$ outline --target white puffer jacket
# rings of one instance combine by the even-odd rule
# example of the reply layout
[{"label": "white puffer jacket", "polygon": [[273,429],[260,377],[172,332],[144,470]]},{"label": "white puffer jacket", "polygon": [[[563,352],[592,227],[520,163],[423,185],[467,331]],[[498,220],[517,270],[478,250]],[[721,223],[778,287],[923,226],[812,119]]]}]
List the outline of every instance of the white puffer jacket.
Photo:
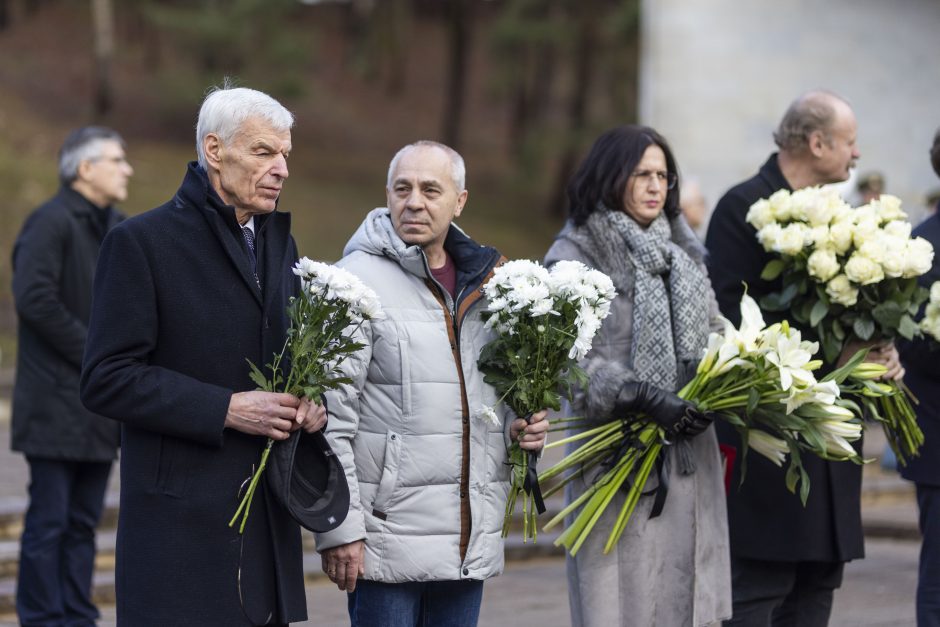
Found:
[{"label": "white puffer jacket", "polygon": [[[489,426],[477,416],[482,405],[495,406],[497,396],[476,367],[480,351],[491,336],[480,316],[486,305],[479,289],[501,258],[497,250],[478,245],[453,225],[444,245],[457,267],[457,304],[432,278],[422,249],[404,244],[394,231],[387,208],[373,210],[347,244],[340,265],[354,273],[377,292],[387,318],[362,326],[364,348],[343,366],[353,383],[327,395],[329,418],[327,434],[346,471],[351,493],[351,510],[339,529],[316,536],[319,551],[366,538],[365,579],[384,582],[431,581],[490,578],[503,569],[503,544],[500,533],[509,485],[507,460],[508,424],[502,404],[497,409],[503,426]],[[465,458],[469,467],[468,480],[462,481]]]}]

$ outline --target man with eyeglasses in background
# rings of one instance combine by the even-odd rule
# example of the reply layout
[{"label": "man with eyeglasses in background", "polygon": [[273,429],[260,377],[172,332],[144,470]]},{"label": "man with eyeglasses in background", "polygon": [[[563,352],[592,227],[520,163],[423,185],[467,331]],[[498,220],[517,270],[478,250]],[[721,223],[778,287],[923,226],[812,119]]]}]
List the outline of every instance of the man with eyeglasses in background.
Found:
[{"label": "man with eyeglasses in background", "polygon": [[79,398],[79,379],[90,311],[94,270],[101,243],[107,231],[124,218],[113,205],[126,199],[128,181],[134,171],[126,159],[124,140],[112,129],[91,126],[74,130],[66,139],[59,153],[60,191],[28,216],[13,248],[13,293],[19,321],[17,370],[13,394],[11,448],[24,454],[30,470],[29,499],[21,541],[16,597],[17,612],[21,625],[93,625],[99,614],[93,602],[91,586],[95,555],[95,529],[101,516],[108,479],[120,440],[119,424],[85,410]]}]

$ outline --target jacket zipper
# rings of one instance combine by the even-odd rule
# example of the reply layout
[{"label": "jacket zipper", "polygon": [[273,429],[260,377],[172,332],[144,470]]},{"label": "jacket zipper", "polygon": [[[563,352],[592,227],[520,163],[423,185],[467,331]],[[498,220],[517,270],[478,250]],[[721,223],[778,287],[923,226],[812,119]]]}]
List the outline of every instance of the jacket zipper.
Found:
[{"label": "jacket zipper", "polygon": [[[460,388],[462,416],[461,458],[461,474],[459,480],[460,514],[460,523],[459,551],[462,573],[466,574],[463,564],[469,545],[472,522],[471,505],[469,495],[470,483],[469,479],[470,469],[470,411],[460,350],[460,325],[458,317],[458,303],[467,286],[462,287],[456,297],[452,299],[452,306],[448,307],[447,302],[448,294],[441,284],[434,279],[425,256],[424,261],[429,285],[445,312],[445,323],[449,328],[448,336],[451,342],[452,356],[455,362]],[[448,325],[446,318],[451,318]]]}]

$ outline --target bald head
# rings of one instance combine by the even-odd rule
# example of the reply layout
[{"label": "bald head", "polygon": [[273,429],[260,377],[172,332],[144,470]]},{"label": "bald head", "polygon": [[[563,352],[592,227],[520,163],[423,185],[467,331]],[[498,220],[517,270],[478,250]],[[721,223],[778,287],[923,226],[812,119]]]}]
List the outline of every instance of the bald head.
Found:
[{"label": "bald head", "polygon": [[827,138],[839,114],[851,113],[851,107],[845,100],[833,93],[826,91],[814,91],[804,94],[791,103],[774,135],[775,142],[780,149],[793,153],[797,153],[808,148],[811,136],[815,132],[820,132]]},{"label": "bald head", "polygon": [[797,177],[802,185],[817,185],[840,182],[849,178],[851,170],[860,156],[856,144],[857,124],[854,112],[848,102],[832,92],[818,90],[804,94],[792,102],[773,137],[779,148],[781,162],[786,162],[790,169],[800,171]]}]

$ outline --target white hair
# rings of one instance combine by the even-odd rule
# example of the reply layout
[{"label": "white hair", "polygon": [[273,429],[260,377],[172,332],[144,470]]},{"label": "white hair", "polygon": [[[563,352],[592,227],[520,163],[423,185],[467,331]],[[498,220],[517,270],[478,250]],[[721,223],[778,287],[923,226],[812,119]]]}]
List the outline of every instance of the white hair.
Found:
[{"label": "white hair", "polygon": [[294,115],[273,98],[265,93],[248,88],[230,87],[227,79],[222,87],[211,89],[202,103],[196,126],[196,147],[198,162],[203,168],[208,168],[203,146],[205,137],[211,133],[216,134],[223,143],[230,143],[241,126],[248,118],[259,118],[267,122],[278,132],[290,130],[294,123]]},{"label": "white hair", "polygon": [[466,177],[466,170],[464,160],[460,154],[449,146],[438,142],[427,140],[421,140],[407,145],[398,151],[392,159],[389,166],[387,177],[387,187],[391,189],[393,181],[392,178],[395,170],[401,158],[408,152],[414,149],[424,147],[441,149],[448,156],[451,162],[451,177],[459,193],[465,189]]}]

